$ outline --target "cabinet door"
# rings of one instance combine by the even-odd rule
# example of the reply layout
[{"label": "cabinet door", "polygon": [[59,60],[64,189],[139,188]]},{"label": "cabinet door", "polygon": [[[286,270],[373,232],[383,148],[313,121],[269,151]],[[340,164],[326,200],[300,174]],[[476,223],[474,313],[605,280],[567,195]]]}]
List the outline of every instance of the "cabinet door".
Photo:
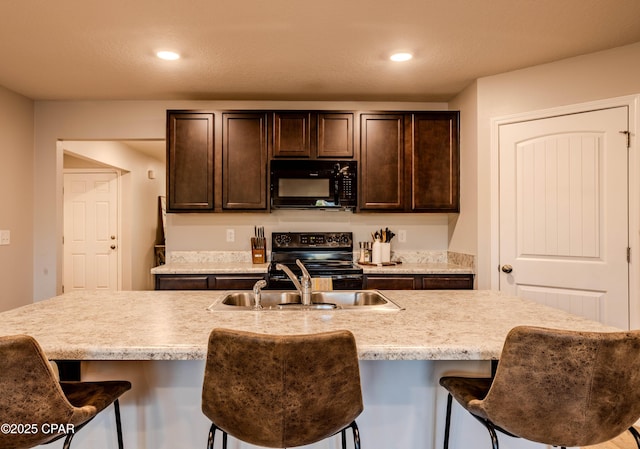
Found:
[{"label": "cabinet door", "polygon": [[337,158],[353,158],[353,113],[317,113],[317,153],[318,157]]},{"label": "cabinet door", "polygon": [[404,206],[404,114],[362,114],[361,118],[360,155],[361,164],[360,175],[361,183],[359,204],[361,210],[402,210]]},{"label": "cabinet door", "polygon": [[459,172],[458,111],[438,112],[414,114],[411,174],[412,190],[412,202],[411,207],[413,211],[459,212]]},{"label": "cabinet door", "polygon": [[223,113],[223,209],[249,209],[253,210],[266,209],[267,202],[266,197],[267,152],[266,143],[266,113]]},{"label": "cabinet door", "polygon": [[167,120],[167,181],[168,211],[203,210],[212,210],[214,206],[214,113],[195,113],[168,111]]},{"label": "cabinet door", "polygon": [[311,114],[307,112],[274,112],[273,133],[273,153],[274,157],[290,157],[307,158],[311,157],[312,152],[311,145]]}]

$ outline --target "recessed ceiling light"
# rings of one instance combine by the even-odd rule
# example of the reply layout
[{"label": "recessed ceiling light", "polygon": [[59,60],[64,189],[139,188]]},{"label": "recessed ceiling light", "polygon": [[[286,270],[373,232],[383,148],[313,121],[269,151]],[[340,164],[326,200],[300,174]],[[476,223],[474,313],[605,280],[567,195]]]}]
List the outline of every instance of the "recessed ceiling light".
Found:
[{"label": "recessed ceiling light", "polygon": [[407,61],[413,58],[413,54],[406,52],[399,52],[391,55],[390,58],[393,61],[398,62],[402,62]]},{"label": "recessed ceiling light", "polygon": [[171,51],[158,51],[156,54],[158,58],[165,60],[176,60],[180,58],[180,56],[178,53]]}]

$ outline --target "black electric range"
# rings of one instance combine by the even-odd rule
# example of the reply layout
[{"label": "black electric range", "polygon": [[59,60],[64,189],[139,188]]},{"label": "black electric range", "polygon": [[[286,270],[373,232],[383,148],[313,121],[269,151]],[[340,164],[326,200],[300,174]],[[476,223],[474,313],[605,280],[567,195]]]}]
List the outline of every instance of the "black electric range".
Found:
[{"label": "black electric range", "polygon": [[276,264],[283,264],[299,277],[302,271],[296,264],[297,258],[301,261],[312,277],[325,278],[329,276],[332,280],[333,288],[337,290],[355,290],[363,288],[363,269],[353,262],[353,238],[351,232],[273,232],[272,239],[271,261],[268,271],[268,289],[294,289],[293,283],[283,271],[275,268]]}]

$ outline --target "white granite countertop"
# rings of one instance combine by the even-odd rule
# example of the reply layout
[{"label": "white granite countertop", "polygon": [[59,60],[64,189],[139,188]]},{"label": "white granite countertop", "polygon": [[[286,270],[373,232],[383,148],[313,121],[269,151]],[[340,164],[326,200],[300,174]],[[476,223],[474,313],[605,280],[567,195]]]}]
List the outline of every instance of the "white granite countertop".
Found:
[{"label": "white granite countertop", "polygon": [[150,272],[154,275],[163,274],[223,274],[246,273],[267,273],[269,263],[255,264],[248,262],[195,262],[191,263],[179,262],[174,263],[170,263],[152,268]]},{"label": "white granite countertop", "polygon": [[224,291],[207,291],[73,292],[0,314],[0,335],[24,333],[34,336],[51,359],[89,360],[205,360],[208,334],[216,326],[263,333],[281,334],[312,333],[346,328],[355,334],[360,359],[365,360],[486,360],[498,358],[507,332],[514,326],[526,324],[568,329],[589,330],[615,330],[610,327],[526,300],[505,296],[497,292],[472,290],[458,291],[424,291],[384,291],[385,295],[405,309],[397,311],[312,310],[302,311],[208,311],[206,307],[223,298]]},{"label": "white granite countertop", "polygon": [[[246,273],[267,273],[269,263],[257,264],[251,263],[250,252],[244,251],[173,251],[168,259],[168,263],[151,269],[151,274],[155,275],[170,274],[223,274]],[[361,265],[365,274],[474,274],[473,263],[468,256],[455,254],[450,256],[447,252],[439,251],[402,251],[394,253],[394,260],[400,260],[400,264],[383,266]],[[451,257],[457,257],[461,263],[455,263],[447,259]]]},{"label": "white granite countertop", "polygon": [[[246,273],[266,273],[268,269],[268,264],[253,264],[249,262],[197,262],[191,263],[179,262],[177,263],[170,263],[152,268],[151,273],[155,275],[166,274],[223,274]],[[361,265],[363,269],[364,274],[473,274],[473,269],[470,267],[466,267],[449,263],[429,262],[431,263],[401,263],[397,265],[373,266],[375,265]]]},{"label": "white granite countertop", "polygon": [[436,262],[429,262],[427,263],[402,263],[395,265],[384,265],[380,266],[370,265],[361,265],[363,269],[364,274],[472,274],[474,273],[472,268],[444,262],[440,263]]}]

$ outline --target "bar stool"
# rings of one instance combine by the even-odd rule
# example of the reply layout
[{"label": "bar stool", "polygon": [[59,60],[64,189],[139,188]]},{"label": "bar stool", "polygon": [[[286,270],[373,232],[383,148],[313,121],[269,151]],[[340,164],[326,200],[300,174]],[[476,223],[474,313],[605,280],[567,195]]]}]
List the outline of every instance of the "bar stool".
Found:
[{"label": "bar stool", "polygon": [[595,445],[612,439],[629,429],[640,449],[640,436],[633,425],[640,417],[640,331],[603,333],[568,331],[526,326],[520,326],[511,330],[506,339],[494,378],[441,377],[440,383],[449,393],[447,403],[444,448],[448,449],[452,397],[486,427],[491,437],[493,449],[498,449],[497,431],[513,436],[553,446],[566,447]]},{"label": "bar stool", "polygon": [[6,449],[35,447],[65,437],[63,448],[68,449],[74,434],[113,402],[115,412],[118,444],[119,448],[123,447],[118,398],[132,387],[129,381],[78,382],[58,382],[52,368],[40,346],[33,337],[25,335],[0,337],[0,407],[3,426],[15,425],[15,433],[9,426],[0,433],[0,448]]},{"label": "bar stool", "polygon": [[358,360],[354,336],[347,330],[308,335],[268,335],[222,329],[215,329],[210,333],[202,394],[202,411],[211,421],[207,448],[212,449],[216,430],[223,431],[223,449],[227,447],[227,434],[247,443],[272,448],[296,447],[316,442],[341,432],[343,449],[346,445],[346,429],[352,428],[355,448],[360,449],[359,431],[355,419],[363,409]]}]

